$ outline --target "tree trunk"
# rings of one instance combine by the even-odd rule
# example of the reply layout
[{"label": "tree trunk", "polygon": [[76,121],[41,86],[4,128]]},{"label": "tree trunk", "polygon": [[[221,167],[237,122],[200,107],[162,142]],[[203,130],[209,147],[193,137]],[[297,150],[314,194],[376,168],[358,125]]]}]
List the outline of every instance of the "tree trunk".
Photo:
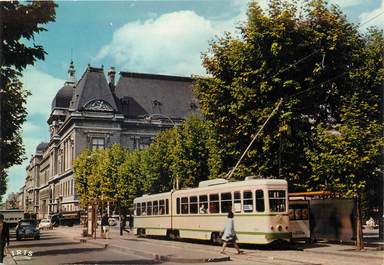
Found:
[{"label": "tree trunk", "polygon": [[361,209],[361,207],[360,196],[358,192],[355,197],[356,203],[356,244],[357,250],[361,250],[364,249],[363,235],[362,230]]},{"label": "tree trunk", "polygon": [[[379,197],[379,238],[380,240],[384,240],[384,147],[382,147],[381,150],[381,160],[382,158],[381,169],[380,179],[379,186],[380,184]],[[381,119],[383,125],[384,123],[384,80],[382,81],[381,90]],[[384,129],[383,127],[382,133],[382,137],[384,137]]]}]

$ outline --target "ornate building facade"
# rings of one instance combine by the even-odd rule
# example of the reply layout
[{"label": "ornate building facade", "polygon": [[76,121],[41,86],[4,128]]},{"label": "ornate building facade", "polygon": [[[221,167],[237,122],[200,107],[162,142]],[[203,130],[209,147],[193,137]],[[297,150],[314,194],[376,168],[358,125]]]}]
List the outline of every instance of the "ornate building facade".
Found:
[{"label": "ornate building facade", "polygon": [[73,169],[73,162],[76,156],[86,148],[93,149],[104,148],[116,143],[131,149],[144,148],[150,144],[157,132],[164,129],[173,127],[185,119],[188,114],[198,113],[198,104],[192,92],[192,78],[127,72],[120,72],[119,80],[115,82],[116,73],[113,67],[108,70],[108,81],[102,68],[88,67],[80,79],[76,82],[75,69],[72,61],[68,71],[68,78],[63,87],[59,89],[52,102],[51,113],[48,119],[50,138],[48,143],[40,143],[31,158],[28,166],[23,194],[23,207],[25,212],[36,213],[39,219],[44,218],[51,214],[59,212],[67,216],[76,214],[79,210],[78,198],[76,193]]}]

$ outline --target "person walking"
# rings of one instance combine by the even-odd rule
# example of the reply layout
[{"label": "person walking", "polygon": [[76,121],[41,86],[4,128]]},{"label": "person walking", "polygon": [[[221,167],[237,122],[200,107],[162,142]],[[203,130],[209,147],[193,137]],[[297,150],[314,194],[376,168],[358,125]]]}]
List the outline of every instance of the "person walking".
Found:
[{"label": "person walking", "polygon": [[133,226],[133,222],[134,218],[131,212],[129,212],[129,216],[128,220],[129,226],[129,230],[131,230],[132,232]]},{"label": "person walking", "polygon": [[123,231],[127,231],[125,232],[130,233],[130,231],[126,229],[126,225],[127,219],[125,214],[122,214],[120,217],[120,236],[123,236]]},{"label": "person walking", "polygon": [[103,233],[104,240],[105,239],[109,239],[109,223],[107,214],[104,214],[101,220],[101,225]]},{"label": "person walking", "polygon": [[9,246],[10,239],[9,234],[9,228],[7,223],[5,222],[4,221],[4,217],[1,213],[0,216],[0,264],[2,265],[3,263],[4,255],[5,245]]},{"label": "person walking", "polygon": [[233,219],[234,215],[232,211],[229,211],[228,213],[226,222],[224,228],[223,237],[222,235],[223,244],[221,252],[223,254],[225,254],[225,249],[229,243],[233,244],[237,251],[237,254],[239,254],[243,253],[236,242],[237,238],[234,226],[234,221]]}]

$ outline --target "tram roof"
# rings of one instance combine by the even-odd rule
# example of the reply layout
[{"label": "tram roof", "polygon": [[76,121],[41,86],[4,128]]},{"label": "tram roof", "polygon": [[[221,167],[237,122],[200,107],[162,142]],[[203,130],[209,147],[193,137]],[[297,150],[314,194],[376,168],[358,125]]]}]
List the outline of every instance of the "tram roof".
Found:
[{"label": "tram roof", "polygon": [[268,185],[277,186],[287,186],[287,181],[283,179],[249,179],[247,180],[239,181],[213,185],[204,187],[199,187],[189,188],[178,190],[173,190],[169,192],[153,194],[147,194],[140,197],[135,198],[135,200],[140,200],[147,198],[155,199],[158,198],[164,198],[169,196],[173,193],[175,194],[187,192],[191,192],[195,191],[196,192],[201,191],[218,190],[222,189],[239,187],[260,186]]}]

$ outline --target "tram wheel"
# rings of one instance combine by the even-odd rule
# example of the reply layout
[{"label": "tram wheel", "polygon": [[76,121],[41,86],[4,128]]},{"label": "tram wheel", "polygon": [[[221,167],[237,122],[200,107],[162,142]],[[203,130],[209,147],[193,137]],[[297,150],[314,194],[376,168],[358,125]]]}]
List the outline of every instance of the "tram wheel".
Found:
[{"label": "tram wheel", "polygon": [[137,235],[140,237],[144,237],[145,235],[145,229],[141,228],[138,228],[137,231]]},{"label": "tram wheel", "polygon": [[211,236],[211,240],[212,244],[217,245],[222,245],[223,241],[221,237],[219,232],[212,232]]},{"label": "tram wheel", "polygon": [[168,230],[167,233],[167,237],[172,240],[177,240],[179,237],[179,232],[176,230]]}]

